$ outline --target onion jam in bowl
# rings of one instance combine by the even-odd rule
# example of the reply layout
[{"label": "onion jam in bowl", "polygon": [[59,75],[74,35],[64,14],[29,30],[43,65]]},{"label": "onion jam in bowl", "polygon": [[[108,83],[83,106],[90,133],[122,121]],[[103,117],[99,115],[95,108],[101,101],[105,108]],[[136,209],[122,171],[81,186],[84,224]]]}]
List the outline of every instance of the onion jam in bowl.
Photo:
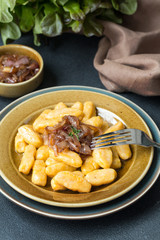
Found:
[{"label": "onion jam in bowl", "polygon": [[34,90],[39,86],[42,81],[43,77],[43,60],[40,54],[35,50],[27,46],[15,44],[10,44],[8,45],[0,46],[0,96],[11,98],[14,98],[22,96]]}]

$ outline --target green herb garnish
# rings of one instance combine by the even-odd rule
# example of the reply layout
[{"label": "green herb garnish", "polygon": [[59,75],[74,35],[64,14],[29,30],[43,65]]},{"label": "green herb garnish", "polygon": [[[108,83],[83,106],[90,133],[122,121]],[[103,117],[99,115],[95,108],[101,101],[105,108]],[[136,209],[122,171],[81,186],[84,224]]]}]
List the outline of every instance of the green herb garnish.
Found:
[{"label": "green herb garnish", "polygon": [[81,131],[75,128],[76,127],[71,126],[72,131],[69,133],[69,136],[73,137],[75,135],[79,141],[79,136],[78,135],[80,132]]}]

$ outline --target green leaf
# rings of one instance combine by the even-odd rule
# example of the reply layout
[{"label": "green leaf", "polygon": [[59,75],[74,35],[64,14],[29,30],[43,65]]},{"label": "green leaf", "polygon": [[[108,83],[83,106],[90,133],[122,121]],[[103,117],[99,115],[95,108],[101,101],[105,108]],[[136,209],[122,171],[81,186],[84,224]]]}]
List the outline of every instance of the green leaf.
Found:
[{"label": "green leaf", "polygon": [[70,132],[68,135],[72,137],[74,136],[73,132]]},{"label": "green leaf", "polygon": [[119,11],[124,14],[131,15],[137,10],[137,0],[111,0],[113,7],[115,10]]},{"label": "green leaf", "polygon": [[33,11],[32,7],[24,6],[22,6],[22,10],[20,22],[19,24],[20,28],[23,32],[27,32],[31,30],[33,28],[35,19],[34,20]]},{"label": "green leaf", "polygon": [[67,0],[49,0],[56,5],[58,8],[59,5],[63,6],[69,1]]},{"label": "green leaf", "polygon": [[42,30],[41,25],[42,20],[44,17],[43,13],[40,11],[39,10],[35,16],[35,24],[33,29],[34,43],[36,46],[40,46],[41,44],[39,40],[39,34],[42,34]]},{"label": "green leaf", "polygon": [[69,13],[68,12],[64,12],[63,15],[63,22],[65,26],[66,24],[68,27],[68,23],[69,24],[73,21],[75,20],[72,20]]},{"label": "green leaf", "polygon": [[11,10],[12,12],[14,8],[16,3],[16,0],[0,0],[0,22],[3,23],[8,23],[12,21],[13,19],[13,17],[11,13],[10,12]]},{"label": "green leaf", "polygon": [[[8,1],[8,6],[12,12],[16,4],[16,0],[8,0],[4,1],[6,0],[1,0],[1,2],[0,7],[4,6],[3,5],[3,2],[6,2],[6,6]],[[1,6],[1,4],[2,4],[2,5]],[[1,9],[2,9],[3,8],[1,8]]]},{"label": "green leaf", "polygon": [[99,8],[103,8],[110,9],[112,8],[112,4],[109,2],[102,2],[99,4]]},{"label": "green leaf", "polygon": [[63,9],[67,12],[69,12],[72,19],[75,20],[82,20],[86,17],[85,16],[84,12],[80,9],[80,5],[77,1],[71,0],[70,0],[64,5]]},{"label": "green leaf", "polygon": [[82,29],[83,23],[79,21],[74,20],[69,24],[66,26],[71,27],[72,31],[76,33],[80,32]]},{"label": "green leaf", "polygon": [[16,0],[16,4],[25,5],[29,3],[29,1],[27,0]]},{"label": "green leaf", "polygon": [[57,13],[51,13],[44,17],[41,23],[42,33],[47,36],[50,37],[52,37],[60,35],[62,33],[63,25],[63,24],[60,17]]},{"label": "green leaf", "polygon": [[58,4],[62,5],[63,6],[70,0],[57,0]]},{"label": "green leaf", "polygon": [[119,8],[119,3],[118,2],[120,1],[116,0],[111,0],[114,10],[115,8],[118,12]]},{"label": "green leaf", "polygon": [[83,31],[85,36],[89,37],[94,35],[97,36],[101,36],[103,32],[103,26],[98,22],[94,16],[90,15],[88,15],[85,20],[83,26]]},{"label": "green leaf", "polygon": [[90,12],[94,12],[98,7],[99,9],[99,6],[101,2],[100,0],[83,0],[82,8],[86,15],[87,14]]},{"label": "green leaf", "polygon": [[4,44],[7,44],[7,40],[11,39],[14,40],[19,39],[21,37],[21,33],[19,27],[13,22],[9,23],[3,23],[0,25],[0,29],[2,40]]},{"label": "green leaf", "polygon": [[54,4],[54,5],[58,7],[58,1],[56,0],[50,0],[50,2]]},{"label": "green leaf", "polygon": [[62,5],[62,6],[66,4],[68,1],[69,0],[58,0],[58,3]]},{"label": "green leaf", "polygon": [[34,33],[39,34],[43,33],[42,32],[41,23],[44,17],[42,13],[43,12],[39,12],[39,13],[35,15],[35,24],[33,29],[34,31]]},{"label": "green leaf", "polygon": [[123,0],[123,2],[122,0],[120,4],[119,2],[119,11],[122,13],[127,15],[131,15],[135,13],[137,9],[137,0]]},{"label": "green leaf", "polygon": [[[33,30],[34,39],[34,43],[39,46],[40,44],[39,37],[40,33],[50,37],[52,37],[59,35],[64,31],[70,29],[74,32],[79,32],[83,29],[85,35],[89,37],[93,35],[100,36],[103,31],[101,24],[96,20],[99,19],[109,20],[121,24],[123,14],[131,15],[136,11],[137,7],[137,0],[0,0],[0,13],[1,35],[3,32],[3,40],[6,42],[8,38],[5,37],[9,35],[8,29],[13,25],[13,29],[10,34],[12,40],[20,34],[20,30],[23,32],[27,32]],[[11,23],[12,25],[2,25],[6,23]],[[7,26],[5,31],[4,26]],[[15,30],[15,36],[13,31],[13,30]],[[18,24],[17,26],[15,22]]]},{"label": "green leaf", "polygon": [[20,21],[22,12],[21,10],[22,10],[20,5],[16,5],[18,6],[15,6],[14,11],[15,16],[18,22]]},{"label": "green leaf", "polygon": [[59,8],[57,6],[50,3],[47,3],[43,4],[44,8],[44,12],[45,16],[50,15],[48,14],[54,13],[59,11]]},{"label": "green leaf", "polygon": [[104,9],[99,18],[103,20],[108,20],[114,22],[118,24],[122,24],[122,20],[121,16],[119,16],[117,12],[114,11],[114,9]]}]

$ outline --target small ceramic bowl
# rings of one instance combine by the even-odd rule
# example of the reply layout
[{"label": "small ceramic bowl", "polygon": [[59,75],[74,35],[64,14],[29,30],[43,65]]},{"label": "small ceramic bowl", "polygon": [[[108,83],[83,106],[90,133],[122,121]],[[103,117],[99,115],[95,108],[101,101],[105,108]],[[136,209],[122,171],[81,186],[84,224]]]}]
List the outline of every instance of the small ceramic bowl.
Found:
[{"label": "small ceramic bowl", "polygon": [[22,96],[34,90],[39,86],[42,81],[43,77],[43,60],[40,54],[35,50],[27,46],[15,44],[10,44],[8,45],[0,46],[0,55],[6,54],[7,53],[12,54],[17,53],[15,54],[25,55],[31,58],[32,59],[37,61],[40,67],[40,69],[37,74],[28,80],[27,80],[23,82],[10,84],[11,83],[1,83],[0,81],[0,96],[11,98],[14,98]]}]

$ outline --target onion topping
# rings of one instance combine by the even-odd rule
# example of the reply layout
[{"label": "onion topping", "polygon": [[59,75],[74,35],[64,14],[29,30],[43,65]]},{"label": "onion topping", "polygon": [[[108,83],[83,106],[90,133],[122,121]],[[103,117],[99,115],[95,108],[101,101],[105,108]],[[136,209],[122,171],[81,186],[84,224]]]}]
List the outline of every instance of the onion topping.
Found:
[{"label": "onion topping", "polygon": [[99,130],[97,127],[82,123],[77,117],[69,115],[67,115],[63,117],[61,122],[52,127],[46,127],[44,132],[43,134],[44,144],[47,145],[53,149],[56,156],[61,152],[66,149],[69,149],[83,155],[91,155],[91,150],[90,145],[95,132]]},{"label": "onion topping", "polygon": [[38,62],[32,59],[27,56],[15,54],[6,54],[0,56],[0,82],[5,83],[12,83],[10,84],[22,82],[28,80],[34,76],[35,75],[36,75],[39,70],[39,66]]}]

